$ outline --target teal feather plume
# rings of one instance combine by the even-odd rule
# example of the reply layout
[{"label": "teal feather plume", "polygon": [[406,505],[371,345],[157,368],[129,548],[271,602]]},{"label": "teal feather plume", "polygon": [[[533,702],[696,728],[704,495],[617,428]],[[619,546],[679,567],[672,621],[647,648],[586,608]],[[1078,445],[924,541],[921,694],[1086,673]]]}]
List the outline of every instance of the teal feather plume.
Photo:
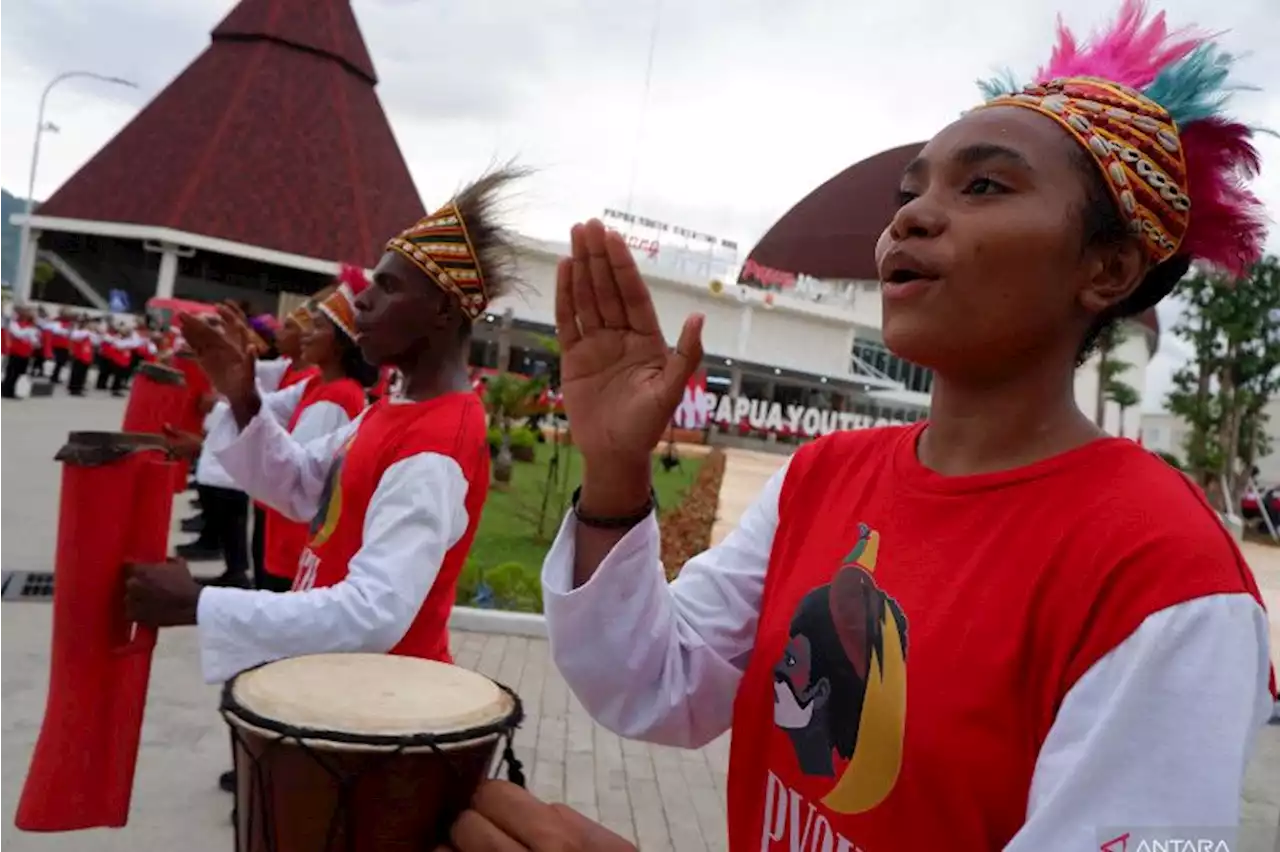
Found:
[{"label": "teal feather plume", "polygon": [[1227,82],[1236,57],[1212,43],[1204,43],[1180,60],[1173,62],[1160,71],[1152,82],[1142,90],[1144,94],[1165,108],[1178,126],[1183,127],[1190,123],[1221,115],[1227,102],[1233,92],[1255,88]]}]

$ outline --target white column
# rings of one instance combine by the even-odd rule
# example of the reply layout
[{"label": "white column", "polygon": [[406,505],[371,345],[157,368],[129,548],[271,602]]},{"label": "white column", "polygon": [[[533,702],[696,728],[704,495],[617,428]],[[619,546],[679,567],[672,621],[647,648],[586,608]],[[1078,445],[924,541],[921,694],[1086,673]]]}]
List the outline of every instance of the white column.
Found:
[{"label": "white column", "polygon": [[160,265],[156,283],[155,298],[173,298],[178,267],[178,247],[170,243],[163,243],[161,249]]},{"label": "white column", "polygon": [[20,257],[16,280],[14,286],[15,302],[20,305],[28,303],[31,298],[34,272],[38,251],[40,232],[36,230],[28,230],[26,244],[20,246]]}]

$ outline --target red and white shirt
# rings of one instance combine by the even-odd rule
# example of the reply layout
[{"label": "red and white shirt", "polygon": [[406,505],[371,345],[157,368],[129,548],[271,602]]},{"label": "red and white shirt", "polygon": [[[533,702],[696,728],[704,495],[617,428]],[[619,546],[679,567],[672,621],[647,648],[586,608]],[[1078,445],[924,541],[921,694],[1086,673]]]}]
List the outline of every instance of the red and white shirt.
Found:
[{"label": "red and white shirt", "polygon": [[94,357],[94,333],[87,328],[74,328],[69,333],[69,346],[71,357],[82,364],[92,364]]},{"label": "red and white shirt", "polygon": [[231,416],[220,418],[206,439],[229,474],[248,493],[291,518],[312,521],[292,594],[208,587],[201,592],[197,616],[203,673],[208,682],[219,682],[262,662],[303,654],[341,652],[389,652],[449,661],[447,619],[454,602],[456,583],[477,528],[489,484],[489,458],[483,405],[471,393],[452,393],[424,402],[382,399],[346,427],[307,444],[298,444],[269,410],[261,412],[240,432]]},{"label": "red and white shirt", "polygon": [[32,322],[22,319],[14,318],[7,327],[9,338],[9,354],[19,357],[31,357],[42,342],[41,330]]},{"label": "red and white shirt", "polygon": [[923,467],[914,453],[921,426],[840,432],[806,446],[776,475],[725,541],[690,561],[670,585],[664,581],[657,524],[652,518],[626,534],[585,585],[573,589],[574,521],[568,518],[544,565],[544,602],[553,659],[590,715],[622,736],[685,747],[698,747],[733,729],[727,796],[730,850],[1068,850],[1100,848],[1105,830],[1165,826],[1231,827],[1238,824],[1242,779],[1254,735],[1270,713],[1268,621],[1251,574],[1220,522],[1187,479],[1127,439],[1105,439],[1023,468],[980,476],[944,477]]},{"label": "red and white shirt", "polygon": [[[318,372],[314,370],[306,380],[292,384],[274,396],[278,402],[272,402],[273,413],[280,419],[276,409],[291,410],[283,424],[295,441],[304,444],[320,438],[346,426],[364,410],[367,400],[364,388],[354,380],[346,378],[330,382],[323,381]],[[272,575],[290,579],[295,577],[301,556],[309,537],[309,523],[289,518],[269,506],[265,506],[264,569]]]}]

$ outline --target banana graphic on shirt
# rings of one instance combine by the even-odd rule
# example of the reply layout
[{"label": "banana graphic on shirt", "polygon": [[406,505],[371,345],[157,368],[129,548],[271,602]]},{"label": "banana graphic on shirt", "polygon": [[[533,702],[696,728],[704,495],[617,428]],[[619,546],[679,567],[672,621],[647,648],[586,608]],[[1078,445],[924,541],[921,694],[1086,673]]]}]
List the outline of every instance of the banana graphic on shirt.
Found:
[{"label": "banana graphic on shirt", "polygon": [[[886,798],[896,783],[902,765],[906,706],[906,674],[905,643],[900,624],[895,614],[896,603],[878,591],[880,644],[873,645],[866,675],[866,689],[862,705],[856,748],[835,785],[822,800],[823,805],[836,813],[853,814],[873,809]],[[874,576],[879,544],[879,533],[864,527],[859,540],[845,561],[845,570],[852,567]],[[837,597],[841,579],[838,575],[833,581],[833,595]]]},{"label": "banana graphic on shirt", "polygon": [[886,606],[881,622],[883,634],[883,652],[878,660],[873,655],[860,721],[857,748],[834,787],[822,800],[822,804],[836,813],[853,814],[866,811],[880,804],[895,785],[902,763],[906,705],[906,666],[902,638],[896,619]]}]

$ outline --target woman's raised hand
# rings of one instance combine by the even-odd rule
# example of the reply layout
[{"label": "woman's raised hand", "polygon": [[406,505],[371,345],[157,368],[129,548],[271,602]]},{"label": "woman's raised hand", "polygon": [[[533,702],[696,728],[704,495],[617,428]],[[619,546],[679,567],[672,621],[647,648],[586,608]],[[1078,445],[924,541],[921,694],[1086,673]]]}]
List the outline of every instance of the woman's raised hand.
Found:
[{"label": "woman's raised hand", "polygon": [[[597,471],[646,471],[646,482],[650,456],[670,423],[690,376],[699,366],[703,356],[701,341],[702,315],[688,316],[674,348],[669,347],[662,333],[649,291],[622,236],[594,219],[571,229],[572,257],[561,260],[557,272],[556,321],[561,353],[561,387],[575,445],[579,447],[589,468]],[[584,482],[584,501],[589,484]]]}]

